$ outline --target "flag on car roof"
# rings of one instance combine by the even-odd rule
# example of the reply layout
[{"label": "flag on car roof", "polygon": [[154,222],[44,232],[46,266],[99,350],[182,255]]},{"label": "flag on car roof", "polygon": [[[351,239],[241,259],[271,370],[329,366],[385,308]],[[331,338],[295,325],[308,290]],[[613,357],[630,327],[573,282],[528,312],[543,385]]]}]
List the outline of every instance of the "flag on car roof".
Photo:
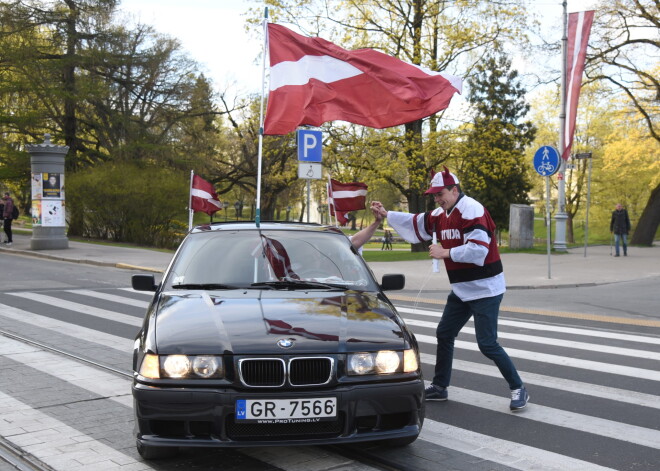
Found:
[{"label": "flag on car roof", "polygon": [[348,221],[345,215],[351,211],[355,211],[365,209],[366,203],[366,198],[368,186],[362,182],[343,183],[331,178],[328,187],[328,200],[330,207],[330,211],[331,215],[336,216],[337,220],[341,225],[345,225]]},{"label": "flag on car roof", "polygon": [[447,108],[454,94],[462,91],[462,78],[416,66],[372,49],[347,50],[323,39],[302,36],[280,25],[268,24],[268,45],[270,57],[270,88],[264,128],[264,134],[286,134],[293,131],[300,125],[319,126],[327,121],[340,120],[375,128],[391,127],[420,119]]},{"label": "flag on car roof", "polygon": [[212,184],[196,175],[193,175],[191,189],[191,209],[196,212],[204,212],[210,215],[223,208]]}]

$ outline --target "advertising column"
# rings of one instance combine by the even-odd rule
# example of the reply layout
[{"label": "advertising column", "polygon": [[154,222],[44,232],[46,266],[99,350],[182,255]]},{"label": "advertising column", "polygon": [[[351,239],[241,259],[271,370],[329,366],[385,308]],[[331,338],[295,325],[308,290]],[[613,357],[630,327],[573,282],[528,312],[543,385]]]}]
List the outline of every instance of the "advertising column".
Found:
[{"label": "advertising column", "polygon": [[34,250],[68,249],[68,239],[66,235],[64,158],[68,151],[68,146],[60,146],[50,143],[50,134],[45,134],[44,144],[26,145],[26,150],[31,154],[31,169],[32,215],[33,230],[30,247]]}]

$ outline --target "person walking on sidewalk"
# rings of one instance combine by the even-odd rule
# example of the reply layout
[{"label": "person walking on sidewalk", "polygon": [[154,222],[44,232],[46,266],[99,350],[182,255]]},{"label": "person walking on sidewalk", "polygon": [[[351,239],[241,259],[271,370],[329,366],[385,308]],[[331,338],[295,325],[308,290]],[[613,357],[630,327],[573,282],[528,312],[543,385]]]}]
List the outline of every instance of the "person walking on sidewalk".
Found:
[{"label": "person walking on sidewalk", "polygon": [[435,203],[440,207],[430,212],[415,214],[387,211],[379,201],[372,203],[388,221],[389,225],[402,237],[410,243],[432,240],[435,232],[439,243],[430,245],[429,253],[432,258],[444,260],[451,287],[444,310],[436,330],[437,346],[435,372],[431,385],[425,389],[425,401],[444,401],[448,399],[448,387],[450,383],[455,339],[470,317],[474,317],[476,338],[480,351],[495,363],[510,388],[511,394],[510,410],[515,411],[523,409],[528,403],[529,395],[511,359],[497,341],[497,328],[500,303],[506,290],[502,264],[495,237],[495,225],[487,209],[480,203],[462,193],[458,178],[446,168],[433,176],[430,188],[424,193],[433,195]]},{"label": "person walking on sidewalk", "polygon": [[11,246],[13,242],[12,235],[12,223],[13,217],[14,205],[13,201],[8,192],[5,192],[3,199],[4,206],[2,214],[4,222],[4,231],[6,235],[6,239],[3,243],[8,246]]},{"label": "person walking on sidewalk", "polygon": [[392,250],[392,242],[391,244],[392,238],[392,234],[389,230],[385,230],[384,236],[383,239],[383,244],[381,250]]},{"label": "person walking on sidewalk", "polygon": [[620,255],[619,245],[621,240],[623,248],[623,255],[627,257],[627,237],[631,227],[630,220],[626,208],[625,210],[619,202],[612,213],[610,225],[610,232],[614,234],[615,246],[615,257],[619,257]]}]

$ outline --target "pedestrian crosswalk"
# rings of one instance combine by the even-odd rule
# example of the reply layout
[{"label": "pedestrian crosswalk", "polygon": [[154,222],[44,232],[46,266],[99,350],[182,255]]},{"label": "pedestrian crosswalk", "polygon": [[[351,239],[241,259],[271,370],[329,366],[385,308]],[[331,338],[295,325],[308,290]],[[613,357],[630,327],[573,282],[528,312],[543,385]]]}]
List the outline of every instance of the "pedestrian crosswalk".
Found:
[{"label": "pedestrian crosswalk", "polygon": [[[448,403],[427,404],[427,417],[420,439],[405,450],[380,450],[381,456],[408,460],[408,469],[432,469],[431,464],[420,459],[422,448],[430,447],[451,455],[457,469],[470,469],[475,460],[493,465],[482,469],[559,470],[655,469],[660,457],[660,329],[641,333],[612,326],[552,324],[551,319],[540,320],[522,315],[499,320],[499,339],[516,364],[533,400],[525,410],[514,415],[509,411],[505,384],[497,368],[479,353],[471,323],[465,326],[455,344],[454,374]],[[103,432],[77,428],[77,421],[51,415],[19,386],[46,385],[48,377],[81,391],[115,416],[129,415],[132,404],[130,391],[131,379],[84,364],[11,337],[0,335],[0,435],[57,471],[75,469],[72,463],[90,462],[94,469],[160,469],[157,463],[143,463],[131,445],[131,429],[98,440]],[[42,343],[50,339],[55,345],[73,354],[91,356],[100,362],[129,373],[134,338],[88,322],[113,321],[137,333],[152,293],[110,288],[18,291],[0,294],[0,331],[22,336],[38,335]],[[366,470],[374,468],[325,451],[321,454],[292,449],[285,453],[247,450],[245,455],[280,469],[337,469]],[[438,313],[432,307],[424,308],[402,306],[398,308],[420,344],[421,360],[426,377],[431,378],[435,359],[435,331]],[[20,375],[21,365],[29,375]],[[290,453],[299,453],[297,462]]]}]

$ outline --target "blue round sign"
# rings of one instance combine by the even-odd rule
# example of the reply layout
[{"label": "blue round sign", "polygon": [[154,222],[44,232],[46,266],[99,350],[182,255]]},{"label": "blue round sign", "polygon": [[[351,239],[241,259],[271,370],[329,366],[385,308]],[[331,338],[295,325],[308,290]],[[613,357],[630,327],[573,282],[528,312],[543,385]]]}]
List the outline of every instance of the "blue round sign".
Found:
[{"label": "blue round sign", "polygon": [[538,149],[534,155],[533,163],[535,171],[542,176],[552,176],[559,170],[560,164],[560,159],[558,151],[554,147],[548,146],[543,146]]}]

